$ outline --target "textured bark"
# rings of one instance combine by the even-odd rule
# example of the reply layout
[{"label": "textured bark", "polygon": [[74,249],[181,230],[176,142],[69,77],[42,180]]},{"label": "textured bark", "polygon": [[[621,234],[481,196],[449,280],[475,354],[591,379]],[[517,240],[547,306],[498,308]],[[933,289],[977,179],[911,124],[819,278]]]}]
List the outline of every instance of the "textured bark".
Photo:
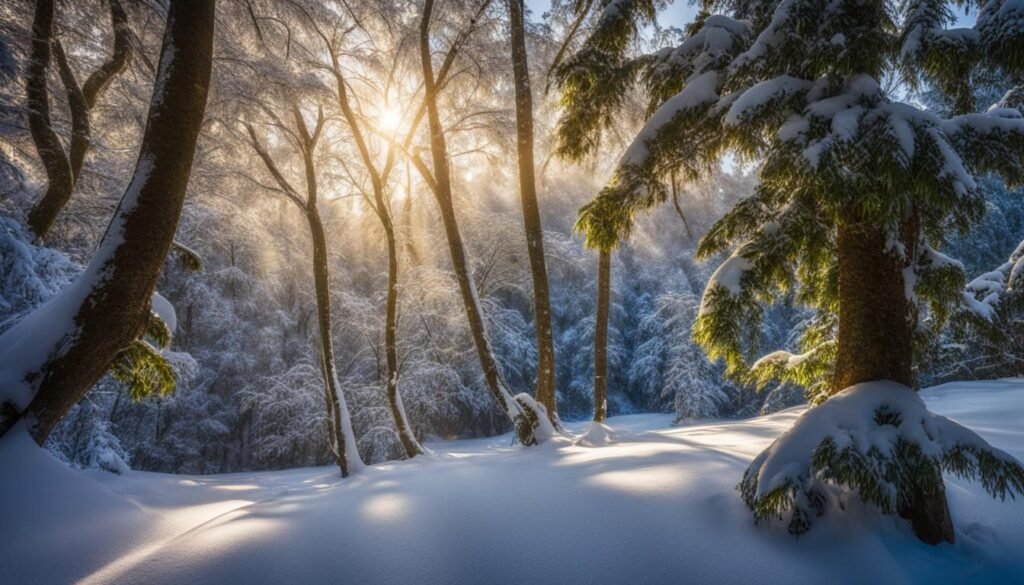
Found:
[{"label": "textured bark", "polygon": [[[99,96],[114,76],[124,69],[131,53],[130,34],[126,14],[118,0],[109,0],[114,38],[114,49],[110,59],[102,65],[89,77],[84,85],[79,86],[60,43],[56,39],[51,42],[53,57],[57,60],[58,71],[67,95],[72,125],[69,152],[66,156],[58,140],[59,158],[55,153],[50,161],[40,153],[47,171],[49,181],[47,190],[29,213],[28,223],[36,237],[45,238],[60,212],[70,199],[91,143],[89,114]],[[44,108],[43,113],[47,120],[45,126],[49,127],[48,101],[46,97],[45,65],[42,82]],[[32,132],[38,148],[41,143],[46,143],[48,150],[56,152],[49,143],[49,138]],[[37,19],[41,5],[48,2],[51,16],[49,29],[52,37],[52,0],[43,0],[37,4]],[[35,110],[34,104],[41,102],[29,92],[30,110]],[[65,167],[68,167],[69,176],[65,176]],[[57,135],[50,129],[55,141]],[[30,72],[30,84],[32,84],[32,72]],[[55,159],[64,158],[63,162]]]},{"label": "textured bark", "polygon": [[[839,270],[839,328],[837,358],[832,387],[833,394],[858,383],[880,380],[893,380],[909,387],[913,386],[913,360],[914,310],[906,296],[903,273],[908,261],[888,248],[887,233],[875,224],[849,222],[840,225],[837,239]],[[943,541],[954,542],[953,524],[944,491],[929,493],[915,488],[913,501],[901,504],[899,515],[910,520],[917,537],[933,545]],[[912,258],[917,244],[918,223],[913,216],[902,225],[901,240],[907,251],[907,257]]]},{"label": "textured bark", "polygon": [[912,367],[913,313],[906,296],[902,271],[907,263],[896,254],[887,250],[887,233],[876,225],[843,223],[839,228],[837,241],[839,269],[839,329],[837,358],[832,387],[833,394],[861,381],[890,380],[909,386],[913,385]]},{"label": "textured bark", "polygon": [[518,167],[521,200],[528,255],[533,283],[533,303],[538,356],[536,400],[545,406],[550,420],[554,425],[558,425],[553,332],[549,288],[545,258],[543,232],[536,187],[534,159],[534,136],[531,86],[525,38],[524,8],[522,0],[509,0],[511,53],[512,57],[515,97]]},{"label": "textured bark", "polygon": [[158,75],[163,91],[153,97],[134,175],[95,256],[80,278],[62,295],[84,293],[73,318],[77,327],[60,338],[40,372],[27,378],[36,393],[24,415],[31,420],[30,433],[41,445],[62,417],[107,370],[118,353],[143,333],[149,318],[151,296],[176,229],[191,170],[194,151],[204,114],[212,59],[214,1],[171,0]]},{"label": "textured bark", "polygon": [[421,171],[427,179],[438,205],[448,244],[453,271],[457,280],[467,319],[478,357],[488,387],[500,407],[511,418],[521,444],[532,445],[537,443],[527,416],[518,402],[513,399],[501,375],[487,336],[483,314],[470,268],[465,245],[460,232],[454,208],[447,145],[437,105],[435,80],[431,56],[430,25],[434,0],[425,0],[420,29],[420,55],[424,81],[425,100],[430,140],[430,148],[433,165],[433,174]]},{"label": "textured bark", "polygon": [[37,237],[43,238],[73,188],[73,177],[69,160],[65,150],[51,124],[48,93],[47,72],[51,60],[54,14],[54,0],[37,0],[34,14],[31,52],[26,72],[26,91],[30,132],[47,176],[47,189],[41,201],[30,211],[27,221],[29,227]]},{"label": "textured bark", "polygon": [[611,264],[611,251],[600,250],[599,255],[599,264],[597,294],[597,304],[594,339],[594,421],[603,423],[607,416],[607,353],[610,300]]}]

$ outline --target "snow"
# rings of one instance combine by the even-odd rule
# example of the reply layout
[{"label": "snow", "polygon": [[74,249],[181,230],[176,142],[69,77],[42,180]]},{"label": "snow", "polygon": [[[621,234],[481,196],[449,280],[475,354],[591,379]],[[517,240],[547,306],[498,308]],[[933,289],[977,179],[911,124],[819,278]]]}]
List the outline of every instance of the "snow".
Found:
[{"label": "snow", "polygon": [[610,444],[615,441],[616,437],[615,430],[606,424],[594,421],[590,423],[585,430],[576,440],[575,444],[579,446],[588,447],[600,447]]},{"label": "snow", "polygon": [[[938,457],[957,447],[988,449],[986,443],[973,432],[945,418],[928,412],[924,402],[916,392],[901,384],[886,380],[853,385],[799,418],[795,425],[778,439],[751,464],[751,469],[758,477],[756,497],[761,498],[778,489],[794,483],[801,484],[818,481],[811,477],[811,455],[826,437],[835,440],[837,451],[850,446],[866,457],[870,449],[877,447],[886,458],[896,450],[896,439],[900,437],[919,446],[926,457]],[[874,419],[881,408],[899,414],[903,422],[898,426],[877,424]],[[1008,454],[993,450],[998,459],[1013,460]]]},{"label": "snow", "polygon": [[151,310],[160,320],[164,322],[168,329],[172,334],[176,331],[177,319],[175,310],[172,304],[158,292],[154,291],[151,298]]},{"label": "snow", "polygon": [[[161,584],[268,583],[446,583],[786,583],[1011,583],[1024,572],[1024,504],[995,501],[977,485],[948,477],[950,505],[957,525],[957,544],[933,547],[919,543],[903,521],[883,516],[853,499],[846,503],[847,513],[822,516],[807,536],[796,540],[775,524],[756,526],[734,487],[749,461],[794,422],[802,407],[751,420],[670,427],[671,415],[648,414],[610,418],[616,440],[598,448],[556,442],[533,448],[511,447],[511,437],[432,443],[436,456],[372,466],[343,481],[332,467],[206,476],[181,476],[140,472],[119,475],[71,470],[34,445],[18,428],[0,442],[0,542],[0,565],[5,583]],[[987,441],[1019,458],[1024,457],[1024,379],[950,384],[923,392],[926,406],[976,429]],[[567,424],[570,432],[598,435],[590,423]]]},{"label": "snow", "polygon": [[995,317],[997,305],[1005,292],[1016,289],[1018,285],[1018,278],[1024,270],[1024,242],[1020,243],[1008,260],[995,270],[984,273],[968,283],[963,294],[963,306],[970,311],[987,320],[991,320]]},{"label": "snow", "polygon": [[699,311],[699,315],[703,315],[711,310],[710,298],[713,291],[720,289],[725,291],[732,296],[739,296],[742,292],[742,276],[754,266],[748,259],[740,255],[733,255],[720,265],[711,276],[706,286]]},{"label": "snow", "polygon": [[628,165],[642,166],[647,159],[649,152],[648,144],[656,138],[659,131],[673,121],[676,117],[682,113],[704,105],[717,102],[719,98],[718,91],[720,84],[719,74],[713,71],[709,71],[690,79],[682,90],[659,107],[645,124],[623,155],[619,163],[620,167]]},{"label": "snow", "polygon": [[729,126],[737,126],[756,116],[758,112],[774,102],[791,99],[792,97],[809,91],[814,84],[809,81],[787,75],[783,75],[778,77],[760,82],[745,91],[733,102],[724,119],[724,125]]}]

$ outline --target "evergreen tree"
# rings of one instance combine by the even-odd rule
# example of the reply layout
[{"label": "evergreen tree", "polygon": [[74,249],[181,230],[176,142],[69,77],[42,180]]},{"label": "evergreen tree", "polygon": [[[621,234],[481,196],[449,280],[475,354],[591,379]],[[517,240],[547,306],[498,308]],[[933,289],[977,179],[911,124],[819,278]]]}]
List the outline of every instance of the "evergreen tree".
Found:
[{"label": "evergreen tree", "polygon": [[[933,543],[954,538],[941,471],[977,478],[998,498],[1024,488],[1024,467],[965,429],[928,413],[913,391],[914,348],[935,335],[961,301],[965,278],[961,265],[937,251],[951,231],[968,229],[985,211],[975,176],[994,171],[1013,183],[1024,179],[1024,119],[1017,110],[1001,106],[974,114],[971,87],[974,74],[1020,75],[1024,4],[1013,0],[984,3],[974,29],[946,29],[954,17],[946,1],[873,2],[797,0],[705,3],[682,45],[635,57],[630,52],[643,26],[653,20],[657,5],[649,0],[605,2],[595,28],[579,52],[557,69],[565,111],[559,130],[561,152],[577,158],[593,152],[610,117],[623,107],[628,88],[640,83],[649,98],[646,123],[622,157],[610,184],[580,212],[579,224],[592,248],[610,249],[629,236],[635,214],[667,200],[672,177],[696,180],[709,174],[727,151],[758,165],[760,182],[754,194],[737,204],[703,238],[699,251],[704,258],[732,250],[707,284],[693,333],[713,359],[723,358],[731,375],[763,382],[773,378],[803,383],[812,402],[827,404],[809,412],[750,465],[739,489],[758,520],[787,514],[794,534],[807,530],[812,516],[824,510],[827,482],[847,487],[883,510],[910,519],[920,539]],[[815,322],[804,330],[800,354],[777,352],[752,364],[765,305],[787,293],[815,312]],[[950,96],[959,114],[945,119],[899,100],[881,84],[894,72],[910,87],[927,84]],[[862,434],[892,425],[894,438],[882,447],[861,442]]]}]

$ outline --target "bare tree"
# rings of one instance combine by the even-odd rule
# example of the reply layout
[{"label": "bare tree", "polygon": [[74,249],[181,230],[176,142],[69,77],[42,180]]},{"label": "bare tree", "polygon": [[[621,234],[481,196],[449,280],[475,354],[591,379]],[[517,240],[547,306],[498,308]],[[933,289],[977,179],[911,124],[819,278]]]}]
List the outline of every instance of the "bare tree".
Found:
[{"label": "bare tree", "polygon": [[[385,393],[396,428],[407,457],[411,458],[424,452],[417,440],[407,417],[399,390],[398,315],[399,245],[387,191],[388,180],[395,165],[396,144],[392,142],[389,146],[383,163],[378,163],[367,142],[367,126],[373,126],[353,105],[354,99],[339,58],[341,48],[336,38],[331,36],[307,10],[301,10],[329,55],[327,67],[335,82],[337,100],[362,164],[370,178],[371,194],[362,193],[380,221],[385,237],[388,259],[388,271],[385,307],[385,360],[386,366]],[[416,127],[422,118],[421,114],[417,116]]]},{"label": "bare tree", "polygon": [[[315,284],[322,367],[325,384],[325,398],[328,414],[331,449],[343,478],[363,465],[357,449],[350,416],[338,376],[333,343],[329,268],[326,238],[318,207],[318,188],[314,155],[325,121],[322,109],[318,110],[316,123],[312,131],[308,128],[298,107],[293,105],[294,131],[289,133],[302,156],[306,194],[303,198],[285,177],[259,138],[253,126],[247,123],[246,128],[250,143],[281,192],[302,211],[307,220],[312,238],[313,252],[313,271]],[[275,127],[285,130],[285,125],[279,121]]]},{"label": "bare tree", "polygon": [[437,93],[439,88],[433,71],[430,28],[434,4],[432,0],[425,0],[420,26],[419,49],[424,82],[424,102],[426,106],[433,170],[429,169],[416,155],[411,159],[435,196],[447,239],[452,266],[458,283],[472,337],[487,385],[499,406],[511,419],[520,442],[525,445],[535,445],[551,432],[550,425],[546,415],[541,415],[529,395],[512,396],[500,371],[488,338],[482,309],[471,270],[467,250],[460,232],[454,206],[447,143],[438,108]]}]

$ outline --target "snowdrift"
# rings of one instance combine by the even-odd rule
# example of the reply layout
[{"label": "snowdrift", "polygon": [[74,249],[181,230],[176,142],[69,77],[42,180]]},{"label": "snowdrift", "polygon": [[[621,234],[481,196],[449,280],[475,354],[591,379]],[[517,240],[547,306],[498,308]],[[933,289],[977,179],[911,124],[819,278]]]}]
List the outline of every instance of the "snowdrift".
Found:
[{"label": "snowdrift", "polygon": [[[907,525],[855,500],[847,501],[845,514],[826,514],[803,538],[791,538],[783,524],[756,525],[735,487],[749,462],[792,423],[803,410],[791,409],[768,417],[672,428],[670,415],[638,415],[612,418],[600,433],[585,423],[568,426],[577,434],[591,429],[582,442],[558,441],[528,450],[510,445],[510,437],[431,444],[435,456],[369,467],[345,481],[330,467],[276,472],[183,477],[134,471],[123,476],[69,469],[18,433],[0,442],[0,582],[23,585],[72,583],[99,584],[351,583],[486,584],[645,583],[1020,583],[1024,570],[1024,502],[994,501],[979,485],[948,478],[950,505],[957,525],[957,544],[932,547],[919,543]],[[948,384],[922,393],[929,409],[971,427],[994,446],[1024,459],[1024,380]]]}]

